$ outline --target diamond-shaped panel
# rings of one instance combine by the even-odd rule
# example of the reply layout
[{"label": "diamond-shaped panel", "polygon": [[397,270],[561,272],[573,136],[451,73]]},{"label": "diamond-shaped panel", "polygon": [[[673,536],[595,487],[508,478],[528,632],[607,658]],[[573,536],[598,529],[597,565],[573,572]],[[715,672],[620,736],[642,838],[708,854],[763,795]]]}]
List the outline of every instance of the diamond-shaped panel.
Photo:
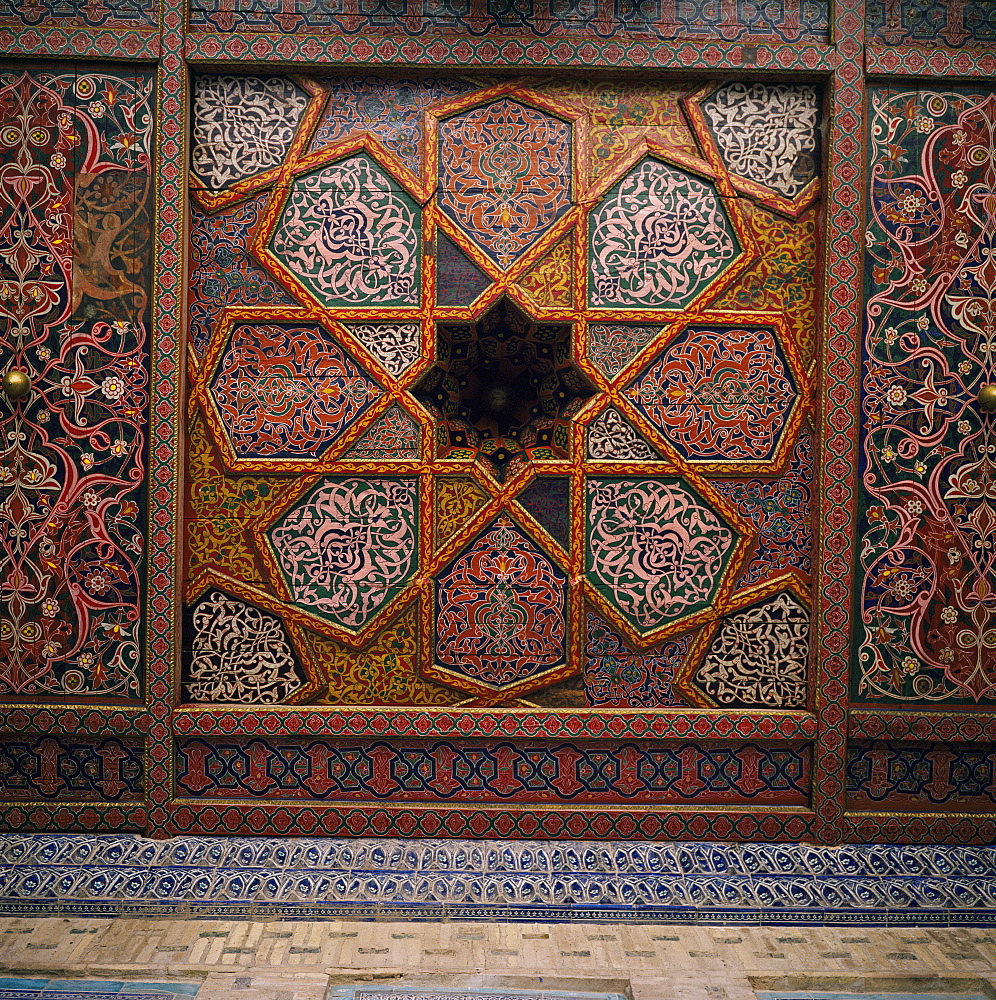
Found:
[{"label": "diamond-shaped panel", "polygon": [[318,459],[382,391],[328,332],[318,325],[263,323],[236,325],[219,360],[209,390],[237,459]]},{"label": "diamond-shaped panel", "polygon": [[350,478],[325,480],[282,515],[269,531],[269,538],[295,604],[346,629],[359,630],[406,584],[417,566],[416,527],[419,483],[413,478]]},{"label": "diamond-shaped panel", "polygon": [[571,207],[571,125],[544,112],[506,97],[490,104],[468,110],[440,123],[440,206],[498,266],[505,270]]},{"label": "diamond-shaped panel", "polygon": [[595,478],[587,483],[587,573],[591,582],[639,632],[647,632],[687,618],[709,607],[717,592],[739,536],[732,526],[686,481],[674,478],[645,479]]},{"label": "diamond-shaped panel", "polygon": [[684,308],[729,267],[741,251],[733,229],[713,184],[649,157],[611,189],[590,215],[590,305],[605,308]]},{"label": "diamond-shaped panel", "polygon": [[705,328],[692,327],[681,334],[624,392],[688,460],[696,462],[721,462],[770,461],[774,456],[800,392],[773,328],[735,327]]}]

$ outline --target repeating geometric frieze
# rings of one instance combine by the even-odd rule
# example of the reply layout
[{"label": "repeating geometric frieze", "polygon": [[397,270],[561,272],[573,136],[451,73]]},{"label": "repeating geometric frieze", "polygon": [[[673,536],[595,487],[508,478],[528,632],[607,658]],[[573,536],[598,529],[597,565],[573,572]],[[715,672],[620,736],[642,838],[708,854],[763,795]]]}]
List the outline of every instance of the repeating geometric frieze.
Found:
[{"label": "repeating geometric frieze", "polygon": [[344,629],[359,630],[409,581],[417,566],[418,481],[414,479],[353,478],[324,480],[281,515],[267,533],[294,603]]},{"label": "repeating geometric frieze", "polygon": [[590,215],[590,306],[606,308],[679,309],[687,306],[740,255],[740,245],[714,185],[655,159],[647,158],[611,189]]},{"label": "repeating geometric frieze", "polygon": [[245,459],[284,458],[318,459],[365,410],[381,392],[377,385],[322,327],[304,324],[237,324],[219,360],[209,389],[237,458]]},{"label": "repeating geometric frieze", "polygon": [[819,92],[815,85],[750,82],[727,83],[701,103],[701,107],[725,165],[732,174],[773,190],[789,200],[798,196],[816,176],[819,151]]},{"label": "repeating geometric frieze", "polygon": [[320,305],[331,307],[368,306],[417,306],[420,301],[420,239],[421,211],[415,201],[368,154],[359,154],[297,178],[291,184],[282,213],[269,242],[276,262],[305,287]]},{"label": "repeating geometric frieze", "polygon": [[567,638],[566,608],[567,576],[540,548],[506,516],[501,516],[436,577],[436,634],[434,656],[436,667],[455,677],[450,683],[460,686],[461,676],[472,680],[471,690],[483,687],[498,691],[543,674],[565,663]]},{"label": "repeating geometric frieze", "polygon": [[506,269],[571,207],[572,131],[570,124],[518,101],[506,98],[460,113],[440,123],[440,178],[439,202],[443,211],[502,269]]},{"label": "repeating geometric frieze", "polygon": [[287,154],[299,123],[308,105],[308,95],[293,81],[283,77],[219,76],[195,76],[193,83],[193,111],[192,160],[194,175],[210,192],[218,191],[279,165]]},{"label": "repeating geometric frieze", "polygon": [[722,515],[705,502],[696,490],[680,479],[641,479],[597,478],[587,481],[587,573],[591,582],[638,631],[645,633],[689,617],[709,607],[720,586],[739,535]]},{"label": "repeating geometric frieze", "polygon": [[702,661],[693,673],[693,683],[717,705],[783,709],[801,709],[806,707],[809,651],[809,611],[787,590],[763,603],[724,618]]},{"label": "repeating geometric frieze", "polygon": [[799,396],[798,384],[772,328],[760,327],[692,328],[685,331],[640,375],[626,388],[625,394],[686,458],[695,462],[757,462],[773,460]]}]

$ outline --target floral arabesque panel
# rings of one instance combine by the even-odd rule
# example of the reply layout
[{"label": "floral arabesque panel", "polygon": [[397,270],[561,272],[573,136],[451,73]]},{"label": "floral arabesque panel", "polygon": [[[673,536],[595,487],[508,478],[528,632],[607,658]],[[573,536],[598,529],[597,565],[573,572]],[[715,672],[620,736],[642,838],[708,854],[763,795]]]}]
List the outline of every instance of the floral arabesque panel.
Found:
[{"label": "floral arabesque panel", "polygon": [[[189,378],[185,696],[192,703],[658,708],[693,706],[805,709],[808,695],[813,435],[810,420],[814,328],[819,100],[813,85],[550,82],[497,84],[466,78],[210,76],[195,81]],[[743,137],[763,133],[769,141],[746,154]]]},{"label": "floral arabesque panel", "polygon": [[22,371],[30,377],[30,392],[18,401],[0,395],[0,528],[5,542],[0,557],[0,697],[139,699],[142,693],[141,662],[149,307],[151,270],[151,175],[153,71],[103,70],[54,64],[46,71],[8,71],[0,76],[0,116],[5,124],[0,140],[0,371]]},{"label": "floral arabesque panel", "polygon": [[996,269],[993,262],[996,224],[992,195],[996,182],[996,93],[989,90],[878,88],[870,93],[870,213],[867,234],[866,305],[862,383],[862,503],[856,596],[860,615],[852,677],[852,699],[867,704],[982,707],[996,705],[996,481],[994,477],[995,418],[976,401],[980,389],[996,380]]}]

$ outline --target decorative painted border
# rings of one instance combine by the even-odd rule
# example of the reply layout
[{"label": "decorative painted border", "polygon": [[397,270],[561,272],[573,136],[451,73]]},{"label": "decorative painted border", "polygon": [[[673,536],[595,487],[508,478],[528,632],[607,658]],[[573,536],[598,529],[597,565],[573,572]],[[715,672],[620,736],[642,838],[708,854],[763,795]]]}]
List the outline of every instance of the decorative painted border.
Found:
[{"label": "decorative painted border", "polygon": [[56,705],[41,706],[22,704],[5,704],[3,708],[3,718],[0,724],[0,734],[33,734],[84,735],[88,737],[145,735],[152,719],[143,708],[98,708],[83,706],[68,708]]},{"label": "decorative painted border", "polygon": [[[996,925],[996,851],[953,847],[749,845],[548,842],[523,846],[514,842],[347,840],[185,837],[163,844],[128,836],[12,835],[0,839],[0,914],[39,915],[52,912],[110,916],[155,915],[385,919],[453,919],[694,923]],[[68,883],[73,896],[62,896]]]},{"label": "decorative painted border", "polygon": [[865,72],[869,75],[886,75],[904,77],[916,76],[925,78],[938,77],[988,78],[996,77],[996,53],[985,49],[958,49],[931,47],[907,44],[899,47],[890,47],[872,44],[865,51]]},{"label": "decorative painted border", "polygon": [[243,33],[198,32],[187,35],[185,55],[190,62],[237,63],[279,62],[340,65],[417,66],[473,68],[514,66],[519,69],[562,67],[624,69],[647,69],[770,70],[821,73],[833,71],[841,62],[833,46],[818,44],[775,45],[711,42],[659,42],[595,39],[547,39],[531,37],[471,38],[464,36],[438,36],[417,39],[406,35],[329,36],[313,34]]},{"label": "decorative painted border", "polygon": [[849,714],[848,724],[849,736],[851,740],[877,740],[881,739],[927,741],[996,742],[996,715],[978,715],[943,712],[931,714],[853,710]]},{"label": "decorative painted border", "polygon": [[203,708],[186,706],[172,714],[171,729],[179,736],[207,736],[256,735],[274,737],[307,735],[318,737],[336,736],[365,737],[469,737],[565,739],[588,738],[643,738],[744,740],[757,738],[784,741],[811,741],[818,730],[815,716],[799,712],[758,712],[715,710],[663,710],[655,713],[614,709],[610,715],[600,708],[581,711],[529,712],[519,709],[423,710],[387,711],[374,708],[285,708],[261,712],[258,707],[234,708]]},{"label": "decorative painted border", "polygon": [[830,122],[827,145],[826,188],[827,217],[824,302],[825,357],[834,361],[821,366],[822,385],[817,394],[823,410],[817,438],[822,440],[817,478],[814,552],[819,554],[814,571],[813,643],[816,652],[815,707],[820,729],[814,748],[814,772],[821,775],[813,790],[816,838],[832,843],[840,839],[844,802],[848,656],[850,629],[849,597],[853,562],[853,534],[857,433],[856,415],[861,283],[861,180],[862,176],[864,0],[839,0],[834,6],[834,36],[842,62],[834,74],[830,99]]},{"label": "decorative painted border", "polygon": [[172,792],[172,734],[168,720],[175,698],[179,635],[177,591],[179,546],[182,538],[179,501],[181,494],[180,472],[182,344],[185,317],[186,227],[183,222],[187,208],[187,70],[183,58],[186,0],[160,0],[161,52],[157,91],[158,149],[154,299],[149,446],[149,539],[147,597],[148,607],[146,695],[150,720],[146,749],[147,833],[163,837],[170,812],[168,805]]},{"label": "decorative painted border", "polygon": [[3,25],[0,29],[0,51],[7,57],[26,57],[30,56],[74,60],[96,60],[107,59],[156,61],[160,55],[160,33],[156,30],[128,29],[71,29],[40,26],[36,28],[17,28]]},{"label": "decorative painted border", "polygon": [[147,808],[143,803],[125,802],[0,802],[0,824],[4,830],[13,831],[22,830],[30,834],[48,831],[62,833],[73,831],[122,833],[128,831],[144,831],[147,827]]},{"label": "decorative painted border", "polygon": [[851,843],[913,845],[947,844],[989,848],[996,840],[996,816],[991,814],[969,813],[926,813],[856,812],[845,815],[842,827],[845,841]]}]

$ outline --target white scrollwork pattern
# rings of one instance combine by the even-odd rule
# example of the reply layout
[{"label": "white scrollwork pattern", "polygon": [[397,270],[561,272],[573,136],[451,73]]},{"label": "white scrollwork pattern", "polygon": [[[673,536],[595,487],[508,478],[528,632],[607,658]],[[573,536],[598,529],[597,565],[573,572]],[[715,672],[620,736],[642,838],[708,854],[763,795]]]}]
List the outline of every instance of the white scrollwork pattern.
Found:
[{"label": "white scrollwork pattern", "polygon": [[308,96],[290,80],[278,77],[201,76],[194,80],[193,139],[192,163],[195,175],[211,191],[219,191],[241,180],[278,165],[288,151],[298,124],[307,106]]},{"label": "white scrollwork pattern", "polygon": [[193,642],[192,657],[186,680],[187,697],[190,701],[250,704],[279,704],[303,684],[289,639],[282,623],[277,617],[259,608],[218,591],[210,591],[193,609]]},{"label": "white scrollwork pattern", "polygon": [[732,615],[724,620],[694,678],[696,685],[720,705],[754,706],[785,709],[805,708],[807,692],[807,668],[809,652],[809,613],[790,593],[784,592],[767,602]]}]

